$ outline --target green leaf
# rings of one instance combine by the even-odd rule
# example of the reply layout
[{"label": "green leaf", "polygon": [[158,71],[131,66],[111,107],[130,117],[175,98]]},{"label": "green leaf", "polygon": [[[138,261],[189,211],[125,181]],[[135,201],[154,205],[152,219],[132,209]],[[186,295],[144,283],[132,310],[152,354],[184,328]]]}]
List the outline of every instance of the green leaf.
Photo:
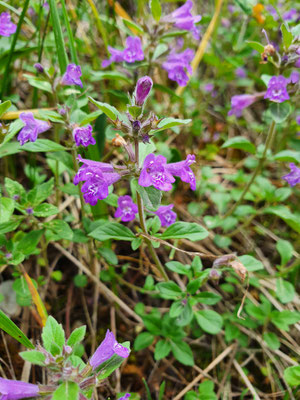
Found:
[{"label": "green leaf", "polygon": [[272,119],[277,123],[281,123],[285,121],[288,117],[290,114],[292,110],[291,104],[288,102],[287,101],[280,103],[272,102],[271,106],[270,104],[269,110],[271,114]]},{"label": "green leaf", "polygon": [[174,282],[173,281],[169,281],[167,282],[162,282],[157,284],[156,287],[159,291],[162,298],[167,299],[177,299],[181,296],[182,292],[181,288]]},{"label": "green leaf", "polygon": [[79,386],[76,382],[66,381],[61,384],[55,391],[52,396],[52,400],[78,400],[79,398]]},{"label": "green leaf", "polygon": [[145,187],[137,185],[137,188],[136,188],[142,199],[144,204],[144,207],[150,211],[156,211],[159,207],[161,202],[162,194],[163,193],[152,186],[148,187]]},{"label": "green leaf", "polygon": [[80,121],[80,126],[84,126],[91,123],[92,122],[98,118],[99,116],[103,114],[103,113],[100,109],[89,114],[84,118]]},{"label": "green leaf", "polygon": [[193,120],[189,119],[178,119],[170,117],[162,119],[158,124],[157,127],[158,128],[154,133],[167,129],[182,125],[185,125],[191,122]]},{"label": "green leaf", "polygon": [[189,302],[185,305],[184,306],[182,312],[177,316],[176,321],[176,325],[182,327],[186,326],[190,324],[193,318],[193,310]]},{"label": "green leaf", "polygon": [[25,351],[18,354],[24,359],[24,360],[36,365],[45,366],[45,364],[44,362],[46,358],[45,354],[44,354],[41,352],[34,350],[30,350],[32,351]]},{"label": "green leaf", "polygon": [[136,338],[134,342],[134,349],[137,351],[141,350],[148,347],[153,343],[155,336],[148,332],[141,332]]},{"label": "green leaf", "polygon": [[276,244],[276,248],[279,253],[281,257],[281,264],[282,266],[286,265],[288,261],[292,258],[294,249],[292,245],[289,241],[280,239]]},{"label": "green leaf", "polygon": [[132,30],[136,30],[140,33],[143,34],[145,33],[142,27],[131,20],[129,20],[122,18],[123,22],[125,26]]},{"label": "green leaf", "polygon": [[171,261],[167,263],[166,262],[166,267],[170,270],[179,274],[188,275],[189,271],[190,271],[191,267],[190,265],[185,265],[179,262],[175,261]]},{"label": "green leaf", "polygon": [[123,240],[130,241],[135,239],[136,238],[133,232],[128,228],[127,227],[115,222],[104,222],[103,225],[99,227],[92,231],[89,235],[90,236],[100,241],[104,241],[110,239]]},{"label": "green leaf", "polygon": [[32,86],[44,91],[51,93],[53,93],[52,87],[50,83],[51,82],[49,82],[42,78],[27,74],[23,74],[23,76],[27,79],[29,84]]},{"label": "green leaf", "polygon": [[47,217],[53,215],[58,214],[59,210],[56,206],[53,205],[48,203],[44,203],[37,206],[34,210],[34,216],[39,217]]},{"label": "green leaf", "polygon": [[286,49],[288,49],[292,43],[293,39],[293,35],[292,34],[289,30],[286,24],[284,22],[281,26],[281,30],[283,38],[283,42]]},{"label": "green leaf", "polygon": [[43,233],[43,229],[39,230],[33,230],[28,233],[26,233],[18,243],[16,247],[16,249],[26,256],[27,256],[35,252],[37,248],[37,246]]},{"label": "green leaf", "polygon": [[239,259],[241,262],[249,272],[252,272],[264,269],[262,262],[249,255],[245,255],[243,256],[239,256]]},{"label": "green leaf", "polygon": [[6,222],[10,220],[10,218],[14,212],[15,204],[14,200],[6,197],[0,197],[0,218],[1,222]]},{"label": "green leaf", "polygon": [[200,310],[195,313],[195,316],[198,323],[202,330],[208,333],[213,334],[217,334],[221,330],[223,323],[223,319],[221,315],[216,312],[212,310]]},{"label": "green leaf", "polygon": [[158,22],[160,20],[161,16],[161,11],[162,13],[161,7],[160,0],[150,0],[150,7],[153,18]]},{"label": "green leaf", "polygon": [[286,368],[284,371],[284,377],[287,382],[290,386],[296,386],[300,385],[300,365],[296,366],[294,366]]},{"label": "green leaf", "polygon": [[84,339],[86,331],[86,325],[79,327],[74,330],[73,331],[67,341],[67,345],[71,346],[72,347],[77,344],[81,342]]},{"label": "green leaf", "polygon": [[11,198],[16,195],[23,197],[25,194],[26,193],[24,188],[21,184],[16,181],[9,179],[11,178],[5,177],[5,188],[8,194]]},{"label": "green leaf", "polygon": [[16,340],[27,348],[35,349],[33,348],[35,348],[33,344],[30,341],[23,333],[5,313],[1,310],[0,311],[0,329],[1,329]]},{"label": "green leaf", "polygon": [[194,364],[193,354],[191,349],[187,343],[183,341],[176,342],[172,341],[171,342],[171,349],[174,356],[178,361],[185,365],[189,366],[193,366]]},{"label": "green leaf", "polygon": [[57,219],[44,223],[44,227],[50,230],[54,235],[55,236],[50,236],[50,240],[59,240],[61,239],[72,240],[73,236],[73,232],[68,223],[63,220]]},{"label": "green leaf", "polygon": [[11,102],[12,101],[9,100],[5,101],[1,103],[0,104],[0,119],[4,113],[11,107]]},{"label": "green leaf", "polygon": [[38,185],[28,192],[27,200],[31,203],[29,204],[34,207],[46,200],[51,194],[54,186],[54,180],[52,177],[50,180],[42,184]]},{"label": "green leaf", "polygon": [[272,323],[278,327],[278,328],[288,332],[289,329],[289,325],[291,325],[297,323],[300,319],[300,313],[287,310],[283,310],[285,311],[273,311],[271,314],[271,319]]},{"label": "green leaf", "polygon": [[252,13],[252,8],[248,1],[242,0],[234,0],[235,3],[240,7],[242,11],[248,15],[251,15]]},{"label": "green leaf", "polygon": [[47,319],[45,327],[43,328],[42,335],[43,344],[44,348],[48,351],[54,356],[61,354],[65,343],[65,334],[61,324],[60,324],[50,315]]},{"label": "green leaf", "polygon": [[46,139],[38,139],[34,142],[28,142],[24,144],[21,148],[26,151],[33,152],[51,152],[65,150],[65,147],[53,141]]},{"label": "green leaf", "polygon": [[184,238],[193,241],[197,241],[205,239],[209,234],[207,230],[200,225],[196,223],[180,222],[176,222],[168,227],[165,231],[161,236],[162,239],[179,239]]},{"label": "green leaf", "polygon": [[252,143],[246,138],[242,136],[237,136],[227,140],[222,146],[222,148],[234,148],[243,150],[250,153],[255,154],[256,150],[256,148],[254,144]]},{"label": "green leaf", "polygon": [[213,381],[205,380],[199,386],[199,390],[198,388],[199,394],[199,399],[204,400],[217,400],[217,397],[215,393],[214,392],[214,383]]},{"label": "green leaf", "polygon": [[279,161],[289,162],[300,163],[300,152],[298,151],[286,150],[282,150],[284,151],[281,151],[274,156],[274,160]]},{"label": "green leaf", "polygon": [[280,347],[280,342],[277,335],[274,333],[270,332],[266,332],[263,334],[263,338],[264,340],[267,344],[270,349],[274,350],[278,350]]},{"label": "green leaf", "polygon": [[119,121],[120,120],[122,119],[120,114],[118,110],[114,107],[106,103],[104,103],[97,101],[90,97],[88,97],[91,102],[95,105],[108,117],[113,121],[116,121],[118,117]]},{"label": "green leaf", "polygon": [[297,232],[300,233],[300,217],[290,212],[290,210],[286,207],[282,205],[278,205],[280,206],[275,206],[267,207],[264,211],[264,213],[268,214],[272,214],[276,215],[283,220],[293,229]]},{"label": "green leaf", "polygon": [[217,304],[222,298],[220,295],[210,292],[201,292],[201,293],[196,295],[195,298],[197,301],[198,302],[203,303],[201,304],[213,305]]},{"label": "green leaf", "polygon": [[264,47],[261,43],[254,41],[246,41],[247,44],[255,50],[261,54],[264,52]]},{"label": "green leaf", "polygon": [[182,312],[184,308],[184,304],[183,304],[182,300],[178,300],[178,301],[173,302],[170,308],[169,314],[171,318],[177,318]]},{"label": "green leaf", "polygon": [[292,283],[286,281],[281,278],[280,278],[276,280],[276,294],[277,298],[281,301],[281,303],[285,304],[289,302],[294,301],[293,300],[295,296],[295,289]]},{"label": "green leaf", "polygon": [[21,223],[21,219],[14,221],[9,221],[2,223],[0,223],[0,234],[2,234],[10,232],[15,230],[19,225]]},{"label": "green leaf", "polygon": [[154,355],[154,359],[157,361],[167,357],[169,354],[171,350],[171,345],[169,341],[165,339],[161,340],[160,340],[156,343]]}]

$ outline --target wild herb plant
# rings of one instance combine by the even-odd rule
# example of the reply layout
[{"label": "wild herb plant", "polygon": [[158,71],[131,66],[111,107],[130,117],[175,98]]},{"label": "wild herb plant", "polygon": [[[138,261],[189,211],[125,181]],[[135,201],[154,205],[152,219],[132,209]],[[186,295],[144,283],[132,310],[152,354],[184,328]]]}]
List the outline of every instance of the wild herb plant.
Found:
[{"label": "wild herb plant", "polygon": [[[0,395],[3,400],[37,397],[56,400],[98,398],[97,389],[128,358],[132,366],[143,351],[150,355],[154,371],[161,365],[182,381],[178,390],[171,390],[172,380],[160,379],[158,387],[144,381],[144,389],[124,390],[118,399],[139,399],[142,390],[151,398],[180,400],[228,398],[235,390],[240,398],[269,398],[278,390],[284,399],[295,399],[299,388],[299,348],[294,333],[300,320],[298,288],[300,215],[297,186],[300,182],[300,149],[295,135],[299,118],[300,47],[299,10],[279,3],[271,5],[237,0],[226,8],[222,0],[217,0],[215,9],[210,5],[198,5],[205,15],[194,12],[192,0],[178,7],[156,0],[136,2],[138,17],[128,15],[120,3],[75,2],[48,0],[12,5],[0,2],[5,11],[0,14],[0,45],[6,52],[0,62],[2,79],[0,113],[0,157],[4,160],[0,204],[0,262],[8,290],[0,303],[7,314],[13,315],[4,305],[4,297],[10,295],[14,304],[29,310],[42,330],[42,342],[28,339],[2,310],[0,316],[0,327],[12,337],[30,349],[19,354],[23,359],[43,369],[34,384],[0,377]],[[77,327],[67,338],[61,324],[48,314],[59,314],[61,305],[52,298],[48,287],[59,287],[71,283],[79,295],[92,339],[86,343],[90,353],[80,343],[85,337],[85,327]],[[130,331],[121,333],[132,340],[133,350],[129,358],[129,343],[119,344],[110,329],[97,349],[99,324],[104,338],[104,320],[99,323],[98,306],[104,298],[108,302],[114,327],[116,310]],[[15,69],[26,82],[26,99],[21,98]],[[115,390],[107,380],[104,393],[114,395],[121,390],[118,372]],[[208,373],[226,358],[230,361],[213,376]],[[115,10],[113,15],[97,11],[99,7]],[[212,36],[218,32],[224,37],[220,43]],[[94,291],[87,303],[84,290]],[[78,22],[81,31],[76,32],[72,17]],[[97,34],[95,44],[86,33]],[[67,302],[68,316],[68,332],[70,323],[70,306]],[[64,266],[55,267],[62,256]],[[83,25],[88,21],[94,21],[88,29]],[[257,355],[257,343],[263,355]],[[179,367],[169,367],[174,360]]]}]

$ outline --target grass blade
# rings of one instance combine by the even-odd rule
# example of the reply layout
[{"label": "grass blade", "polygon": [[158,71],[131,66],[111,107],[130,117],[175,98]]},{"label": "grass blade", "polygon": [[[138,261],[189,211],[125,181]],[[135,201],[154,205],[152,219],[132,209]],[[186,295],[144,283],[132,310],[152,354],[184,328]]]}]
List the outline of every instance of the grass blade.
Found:
[{"label": "grass blade", "polygon": [[3,78],[1,93],[0,97],[2,101],[6,90],[8,82],[9,82],[10,66],[12,59],[15,47],[21,28],[30,0],[25,0],[22,12],[18,22],[17,29],[13,37],[13,38],[5,70]]},{"label": "grass blade", "polygon": [[68,62],[68,58],[65,47],[62,30],[59,18],[56,2],[56,0],[49,0],[49,2],[51,17],[53,28],[55,39],[58,58],[60,69],[61,74],[64,74],[66,70]]},{"label": "grass blade", "polygon": [[0,310],[0,328],[27,348],[35,349],[33,345],[29,340],[23,333],[14,323],[4,312]]},{"label": "grass blade", "polygon": [[61,0],[62,10],[64,21],[67,31],[69,42],[71,57],[72,62],[78,65],[79,63],[77,55],[75,43],[74,38],[69,21],[68,17],[67,8],[66,10],[65,0]]}]

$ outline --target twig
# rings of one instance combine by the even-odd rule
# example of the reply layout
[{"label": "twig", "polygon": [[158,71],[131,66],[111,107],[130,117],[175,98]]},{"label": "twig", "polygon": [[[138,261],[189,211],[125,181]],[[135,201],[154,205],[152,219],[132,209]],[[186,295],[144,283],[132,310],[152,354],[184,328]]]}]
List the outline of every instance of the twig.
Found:
[{"label": "twig", "polygon": [[98,285],[99,289],[109,302],[115,302],[125,311],[137,321],[137,322],[142,323],[142,319],[132,310],[117,296],[108,288],[84,265],[58,243],[53,243],[53,246],[63,254],[79,268],[83,272],[94,282]]},{"label": "twig", "polygon": [[240,366],[236,360],[235,361],[234,359],[233,364],[240,375],[248,388],[254,397],[254,399],[252,400],[261,400],[261,399],[257,393],[246,375],[243,370]]},{"label": "twig", "polygon": [[236,344],[233,344],[228,347],[218,356],[204,369],[202,374],[201,372],[190,384],[189,384],[172,400],[178,400],[182,398],[185,394],[187,392],[192,389],[194,385],[195,385],[204,377],[203,373],[205,373],[209,372],[211,370],[224,359],[227,355],[231,353],[231,352],[236,346]]}]

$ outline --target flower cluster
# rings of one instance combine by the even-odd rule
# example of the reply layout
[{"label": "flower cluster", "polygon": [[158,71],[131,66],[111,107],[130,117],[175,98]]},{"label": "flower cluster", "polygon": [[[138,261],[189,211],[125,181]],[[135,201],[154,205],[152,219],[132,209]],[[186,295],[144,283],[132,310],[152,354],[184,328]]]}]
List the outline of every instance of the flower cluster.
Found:
[{"label": "flower cluster", "polygon": [[20,131],[17,138],[19,141],[21,145],[23,145],[28,141],[34,142],[37,140],[37,136],[41,133],[42,133],[48,130],[51,126],[48,122],[40,120],[35,119],[32,113],[30,112],[27,113],[23,112],[20,115],[20,119],[25,125]]},{"label": "flower cluster", "polygon": [[173,23],[175,27],[180,29],[189,31],[193,34],[194,38],[198,40],[200,37],[200,29],[194,25],[202,19],[201,15],[193,16],[191,12],[192,8],[193,8],[193,4],[192,0],[187,0],[186,3],[174,11],[170,14],[165,16],[162,20],[162,22]]},{"label": "flower cluster", "polygon": [[7,12],[2,12],[0,15],[0,36],[5,36],[7,37],[15,33],[17,28],[17,26],[13,23],[11,21],[11,17],[9,13]]},{"label": "flower cluster", "polygon": [[188,82],[189,78],[187,71],[190,75],[192,72],[192,68],[190,64],[194,57],[194,50],[188,48],[182,52],[176,53],[173,49],[170,53],[166,61],[162,65],[163,69],[167,70],[169,79],[177,82],[179,86],[186,86]]},{"label": "flower cluster", "polygon": [[83,87],[82,83],[80,78],[82,74],[80,66],[72,63],[73,64],[68,64],[67,69],[61,80],[61,85],[65,86],[66,85],[76,85],[82,87]]},{"label": "flower cluster", "polygon": [[196,183],[195,176],[193,172],[189,166],[195,162],[195,155],[188,155],[186,160],[180,162],[168,164],[166,158],[161,155],[156,156],[152,153],[145,158],[138,182],[140,186],[146,187],[153,186],[157,189],[164,191],[168,191],[172,189],[172,185],[175,181],[174,175],[178,177],[183,181],[190,184],[191,190],[196,190]]},{"label": "flower cluster", "polygon": [[123,358],[127,358],[130,354],[130,350],[117,342],[113,333],[109,330],[107,330],[106,335],[103,341],[98,347],[92,357],[90,358],[89,363],[93,369],[93,370],[99,367],[103,363],[111,358],[115,354]]},{"label": "flower cluster", "polygon": [[290,98],[287,89],[288,80],[284,77],[284,76],[280,75],[278,76],[274,76],[270,79],[268,83],[268,87],[264,97],[266,99],[268,99],[274,102],[281,103]]},{"label": "flower cluster", "polygon": [[144,60],[144,56],[141,39],[138,37],[131,37],[131,36],[126,39],[126,46],[123,50],[119,50],[112,47],[108,45],[108,49],[111,55],[111,57],[107,60],[103,60],[102,65],[103,69],[107,67],[114,62],[118,63],[124,61],[128,63],[133,63],[136,61],[140,61]]},{"label": "flower cluster", "polygon": [[82,146],[86,147],[91,144],[91,145],[95,145],[97,141],[93,138],[92,133],[92,127],[93,126],[89,125],[85,127],[78,127],[74,128],[72,132],[74,140],[75,140],[76,146],[78,146],[82,145]]},{"label": "flower cluster", "polygon": [[96,205],[98,200],[103,200],[109,195],[108,187],[117,181],[122,177],[119,174],[114,172],[114,168],[110,164],[84,159],[78,154],[78,160],[84,164],[79,168],[79,169],[73,181],[76,186],[80,182],[84,182],[81,189],[85,202],[91,205]]}]

